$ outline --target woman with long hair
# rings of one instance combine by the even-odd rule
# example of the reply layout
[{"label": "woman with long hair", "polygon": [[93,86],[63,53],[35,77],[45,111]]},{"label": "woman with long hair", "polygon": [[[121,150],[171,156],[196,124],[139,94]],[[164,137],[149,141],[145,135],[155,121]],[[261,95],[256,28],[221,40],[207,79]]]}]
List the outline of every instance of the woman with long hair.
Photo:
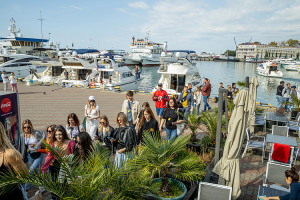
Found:
[{"label": "woman with long hair", "polygon": [[[70,140],[64,127],[60,125],[56,127],[55,126],[55,131],[50,140],[50,144],[52,148],[57,150],[59,152],[65,152],[65,155],[61,155],[62,157],[69,154],[73,153],[73,150],[76,143],[72,140]],[[45,162],[41,169],[45,173],[52,163],[52,170],[51,175],[53,179],[58,177],[58,176],[60,169],[60,164],[53,154],[49,151],[49,152],[45,160]],[[55,199],[57,198],[56,195],[52,194],[52,198]]]},{"label": "woman with long hair", "polygon": [[9,77],[10,85],[11,83],[12,92],[16,91],[17,93],[18,91],[17,85],[16,78],[13,72],[11,72],[11,76]]},{"label": "woman with long hair", "polygon": [[291,170],[286,170],[285,173],[286,182],[289,186],[290,184],[290,193],[287,194],[283,196],[269,197],[262,197],[264,196],[257,197],[264,200],[274,199],[275,200],[288,200],[292,199],[295,200],[299,200],[300,198],[300,189],[299,176],[295,167],[292,167]]},{"label": "woman with long hair", "polygon": [[94,139],[97,131],[98,119],[99,117],[100,119],[100,109],[98,105],[96,105],[95,98],[94,96],[90,96],[88,100],[88,102],[86,106],[85,107],[85,116],[87,117],[86,126],[86,131],[91,137],[93,141]]},{"label": "woman with long hair", "polygon": [[[182,116],[184,113],[180,110],[182,109],[178,109],[178,105],[176,100],[174,98],[170,98],[168,102],[167,101],[167,105],[163,115],[163,120],[160,126],[159,130],[161,131],[163,124],[166,123],[166,131],[167,137],[169,140],[173,139],[177,137],[177,124],[183,123],[183,118]],[[176,112],[180,112],[182,115],[181,115]]]},{"label": "woman with long hair", "polygon": [[77,136],[76,141],[77,139],[77,143],[74,148],[74,152],[75,158],[79,158],[79,163],[85,162],[84,161],[92,151],[93,147],[92,140],[90,136],[87,132],[80,132]]},{"label": "woman with long hair", "polygon": [[115,162],[116,167],[119,168],[123,165],[123,162],[125,162],[133,156],[133,149],[137,144],[136,132],[135,131],[133,127],[128,125],[127,117],[123,112],[119,112],[117,116],[116,121],[118,128],[116,128],[115,132],[112,139],[110,139],[110,141],[115,143],[116,147],[116,151]]},{"label": "woman with long hair", "polygon": [[103,146],[107,147],[111,147],[111,143],[108,137],[110,137],[112,138],[114,133],[114,129],[113,127],[109,125],[109,121],[107,116],[106,115],[102,115],[100,118],[98,126],[98,131],[96,137],[95,135],[95,139],[100,140]]},{"label": "woman with long hair", "polygon": [[[14,147],[11,143],[7,136],[6,132],[2,123],[0,121],[0,176],[1,178],[2,174],[9,173],[13,169],[17,171],[17,172],[28,173],[28,170],[26,166],[22,160],[22,156]],[[22,193],[18,185],[14,185],[14,186],[9,192],[0,195],[0,199],[23,200],[24,198]],[[1,188],[1,190],[5,189],[6,188]]]},{"label": "woman with long hair", "polygon": [[[19,150],[20,152],[23,156],[23,160],[26,164],[28,162],[30,168],[29,169],[30,173],[31,173],[38,168],[41,164],[44,158],[44,154],[43,154],[39,151],[40,147],[36,147],[37,144],[41,142],[42,139],[45,139],[45,135],[42,131],[34,130],[32,123],[29,119],[23,121],[22,126],[22,133],[20,136]],[[30,184],[26,182],[25,187],[25,193],[26,191],[27,193],[30,188]],[[43,192],[43,188],[39,188],[42,190]]]},{"label": "woman with long hair", "polygon": [[154,115],[151,109],[151,108],[147,107],[149,108],[145,108],[139,127],[138,136],[138,144],[139,144],[143,141],[143,137],[144,131],[149,131],[153,138],[155,138],[160,137],[159,130],[158,121],[156,120]]},{"label": "woman with long hair", "polygon": [[196,88],[194,94],[194,108],[198,109],[197,110],[197,114],[199,115],[200,113],[200,109],[199,111],[200,107],[202,98],[201,90],[200,86],[196,86]]},{"label": "woman with long hair", "polygon": [[68,115],[66,129],[68,137],[73,140],[76,141],[77,135],[78,135],[80,131],[81,132],[85,131],[83,125],[81,124],[80,123],[78,118],[76,114],[75,113],[71,113]]},{"label": "woman with long hair", "polygon": [[144,109],[146,108],[150,108],[150,106],[148,102],[144,102],[142,105],[142,107],[140,113],[139,113],[137,118],[136,121],[136,125],[135,129],[138,133],[140,124],[142,118]]}]

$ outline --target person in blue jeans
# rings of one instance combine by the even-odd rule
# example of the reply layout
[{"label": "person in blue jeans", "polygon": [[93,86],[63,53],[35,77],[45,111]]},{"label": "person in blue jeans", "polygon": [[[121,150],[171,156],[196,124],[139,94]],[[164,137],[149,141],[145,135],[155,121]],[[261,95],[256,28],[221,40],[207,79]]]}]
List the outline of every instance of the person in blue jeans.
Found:
[{"label": "person in blue jeans", "polygon": [[[178,109],[178,105],[176,100],[174,98],[170,98],[167,103],[166,108],[163,114],[163,118],[159,128],[160,132],[162,131],[162,127],[165,123],[166,125],[166,132],[168,140],[171,140],[177,138],[177,124],[183,123],[183,117],[182,117],[183,113],[181,109]],[[182,115],[181,115],[176,112],[180,112]]]},{"label": "person in blue jeans", "polygon": [[278,105],[277,104],[277,109],[281,108],[282,106],[283,99],[282,94],[282,92],[284,88],[284,81],[280,81],[280,84],[277,88],[276,97]]},{"label": "person in blue jeans", "polygon": [[181,103],[183,107],[183,108],[180,109],[183,111],[183,112],[186,118],[187,114],[189,114],[192,110],[193,112],[194,104],[194,98],[192,93],[188,91],[188,87],[186,86],[185,86],[183,91],[180,95],[178,101],[178,103]]},{"label": "person in blue jeans", "polygon": [[196,86],[196,89],[194,93],[194,106],[197,110],[197,114],[199,115],[200,113],[200,109],[199,111],[200,107],[202,98],[201,90],[200,86]]},{"label": "person in blue jeans", "polygon": [[[34,131],[33,126],[30,120],[24,120],[22,124],[22,130],[25,144],[21,144],[21,145],[25,145],[28,149],[28,151],[24,153],[27,154],[25,157],[27,156],[28,163],[30,168],[29,167],[29,172],[32,173],[40,166],[44,158],[44,154],[40,153],[39,149],[37,149],[35,148],[36,144],[40,142],[40,140],[37,140],[36,136],[39,134],[39,137],[37,138],[45,138],[45,134],[43,132],[39,131]],[[25,185],[25,192],[28,192],[29,188],[30,190],[30,185],[31,184],[27,183]],[[43,190],[43,188],[40,188],[40,190]]]},{"label": "person in blue jeans", "polygon": [[287,83],[287,87],[282,90],[283,103],[284,102],[288,103],[283,107],[285,107],[285,111],[286,113],[288,109],[290,110],[289,100],[291,96],[290,97],[291,92],[291,88],[290,85],[291,87],[290,83]]},{"label": "person in blue jeans", "polygon": [[211,108],[208,103],[208,100],[210,96],[211,91],[211,87],[212,87],[207,78],[204,79],[205,84],[202,89],[203,100],[204,104],[204,109],[201,111],[203,112],[207,111],[206,110],[207,107],[209,111]]}]

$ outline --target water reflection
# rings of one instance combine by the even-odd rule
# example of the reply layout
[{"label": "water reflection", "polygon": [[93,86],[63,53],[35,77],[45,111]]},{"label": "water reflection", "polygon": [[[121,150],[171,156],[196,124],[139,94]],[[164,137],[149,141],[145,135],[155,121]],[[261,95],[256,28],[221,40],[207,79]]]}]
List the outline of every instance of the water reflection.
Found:
[{"label": "water reflection", "polygon": [[[201,74],[202,74],[210,80],[213,87],[211,97],[217,96],[218,88],[220,82],[223,82],[224,86],[230,85],[234,82],[241,81],[245,80],[245,76],[249,76],[250,80],[254,76],[258,76],[259,87],[257,93],[257,102],[269,103],[272,105],[276,106],[277,102],[275,97],[277,86],[281,80],[291,83],[291,85],[296,85],[300,83],[300,73],[296,72],[287,71],[283,68],[278,69],[283,72],[285,76],[282,78],[270,78],[256,75],[256,68],[258,64],[254,63],[234,62],[222,62],[202,61],[198,61],[197,66]],[[139,89],[147,92],[152,91],[152,89],[158,82],[160,78],[161,74],[157,74],[158,66],[154,67],[143,67],[141,75],[144,77]]]}]

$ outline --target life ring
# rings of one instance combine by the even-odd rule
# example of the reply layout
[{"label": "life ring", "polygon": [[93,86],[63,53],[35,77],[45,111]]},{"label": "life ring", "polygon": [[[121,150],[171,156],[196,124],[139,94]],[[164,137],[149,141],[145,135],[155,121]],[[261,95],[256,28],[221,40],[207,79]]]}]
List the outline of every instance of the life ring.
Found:
[{"label": "life ring", "polygon": [[96,83],[92,82],[91,81],[90,86],[95,86],[95,84]]}]

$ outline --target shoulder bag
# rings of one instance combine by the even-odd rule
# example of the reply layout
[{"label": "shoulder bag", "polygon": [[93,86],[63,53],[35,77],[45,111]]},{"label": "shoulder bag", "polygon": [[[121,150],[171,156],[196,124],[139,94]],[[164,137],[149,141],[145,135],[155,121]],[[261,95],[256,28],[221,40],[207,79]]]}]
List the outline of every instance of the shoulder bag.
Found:
[{"label": "shoulder bag", "polygon": [[[176,124],[177,128],[177,136],[181,135],[184,131],[184,124],[182,123],[178,124]],[[178,115],[177,121],[179,121],[179,115],[181,114],[177,113]],[[178,112],[180,112],[178,108],[177,111]]]}]

